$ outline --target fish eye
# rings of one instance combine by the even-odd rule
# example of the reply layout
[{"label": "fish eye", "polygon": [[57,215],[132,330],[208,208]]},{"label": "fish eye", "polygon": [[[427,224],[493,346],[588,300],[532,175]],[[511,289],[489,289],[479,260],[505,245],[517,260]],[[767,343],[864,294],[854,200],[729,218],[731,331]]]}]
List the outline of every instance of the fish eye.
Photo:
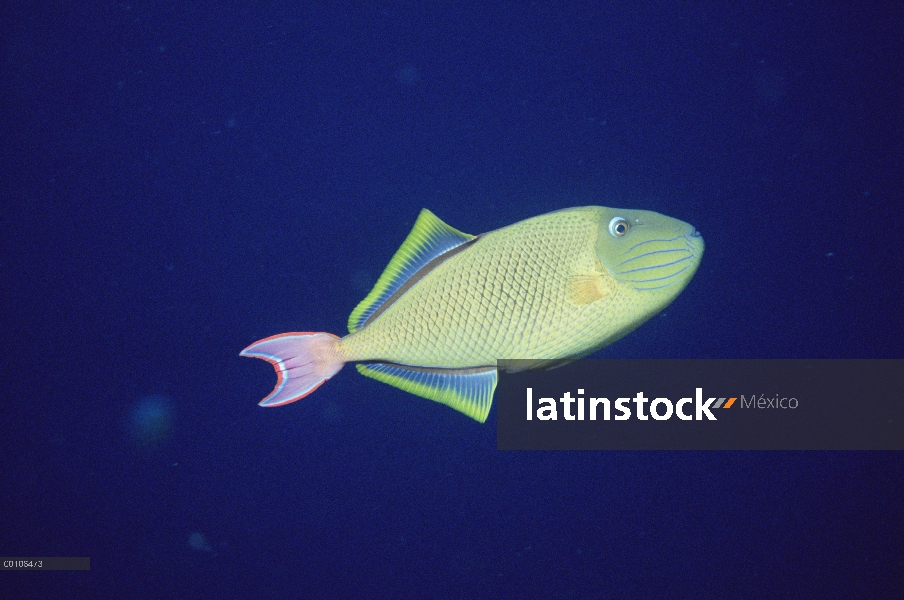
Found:
[{"label": "fish eye", "polygon": [[628,221],[623,217],[618,216],[611,219],[608,228],[610,234],[616,237],[621,237],[625,236],[630,228]]}]

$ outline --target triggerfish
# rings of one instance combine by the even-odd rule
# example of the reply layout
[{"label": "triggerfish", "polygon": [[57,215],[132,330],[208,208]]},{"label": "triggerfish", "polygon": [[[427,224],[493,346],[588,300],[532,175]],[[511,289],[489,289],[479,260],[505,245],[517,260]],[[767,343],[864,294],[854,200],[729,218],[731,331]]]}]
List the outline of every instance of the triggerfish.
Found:
[{"label": "triggerfish", "polygon": [[341,370],[344,364],[355,361],[358,372],[411,393],[446,405],[484,423],[488,415],[497,381],[497,359],[528,359],[535,368],[546,368],[588,355],[628,334],[670,304],[688,284],[699,266],[705,242],[692,225],[654,212],[590,206],[559,210],[476,236],[456,231],[425,208],[368,296],[350,313],[347,336],[307,332],[284,333],[263,339],[242,350],[241,355],[260,358],[273,364],[278,378],[274,390],[259,403],[265,407],[280,406],[304,398]]}]

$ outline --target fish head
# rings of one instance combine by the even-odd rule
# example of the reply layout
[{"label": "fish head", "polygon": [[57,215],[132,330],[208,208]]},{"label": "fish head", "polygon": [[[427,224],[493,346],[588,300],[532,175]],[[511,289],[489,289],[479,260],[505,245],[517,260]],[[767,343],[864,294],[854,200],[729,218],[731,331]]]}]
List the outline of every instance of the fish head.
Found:
[{"label": "fish head", "polygon": [[699,232],[690,224],[652,211],[605,208],[601,211],[601,220],[596,246],[596,253],[605,270],[614,278],[625,293],[636,296],[637,300],[647,312],[647,317],[654,315],[670,303],[687,285],[697,270],[704,250],[704,242]]}]

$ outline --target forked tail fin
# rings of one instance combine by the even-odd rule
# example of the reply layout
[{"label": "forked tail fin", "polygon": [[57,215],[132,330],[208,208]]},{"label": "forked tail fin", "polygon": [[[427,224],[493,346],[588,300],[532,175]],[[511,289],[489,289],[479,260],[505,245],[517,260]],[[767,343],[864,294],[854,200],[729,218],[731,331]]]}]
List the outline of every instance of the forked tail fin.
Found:
[{"label": "forked tail fin", "polygon": [[243,350],[239,355],[263,359],[273,365],[278,379],[274,390],[258,404],[264,407],[281,406],[298,400],[310,394],[327,380],[340,371],[344,364],[337,352],[338,337],[328,333],[295,332],[276,335],[257,341]]}]

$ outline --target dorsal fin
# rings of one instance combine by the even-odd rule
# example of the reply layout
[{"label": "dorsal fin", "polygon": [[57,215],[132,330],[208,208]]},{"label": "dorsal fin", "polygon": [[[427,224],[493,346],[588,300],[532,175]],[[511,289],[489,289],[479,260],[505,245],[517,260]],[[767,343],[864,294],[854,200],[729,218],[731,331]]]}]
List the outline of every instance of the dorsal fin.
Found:
[{"label": "dorsal fin", "polygon": [[422,209],[411,231],[391,260],[367,297],[354,309],[349,318],[348,326],[350,334],[363,326],[374,313],[428,263],[448,252],[474,239],[474,236],[461,232],[449,226],[427,209]]}]

